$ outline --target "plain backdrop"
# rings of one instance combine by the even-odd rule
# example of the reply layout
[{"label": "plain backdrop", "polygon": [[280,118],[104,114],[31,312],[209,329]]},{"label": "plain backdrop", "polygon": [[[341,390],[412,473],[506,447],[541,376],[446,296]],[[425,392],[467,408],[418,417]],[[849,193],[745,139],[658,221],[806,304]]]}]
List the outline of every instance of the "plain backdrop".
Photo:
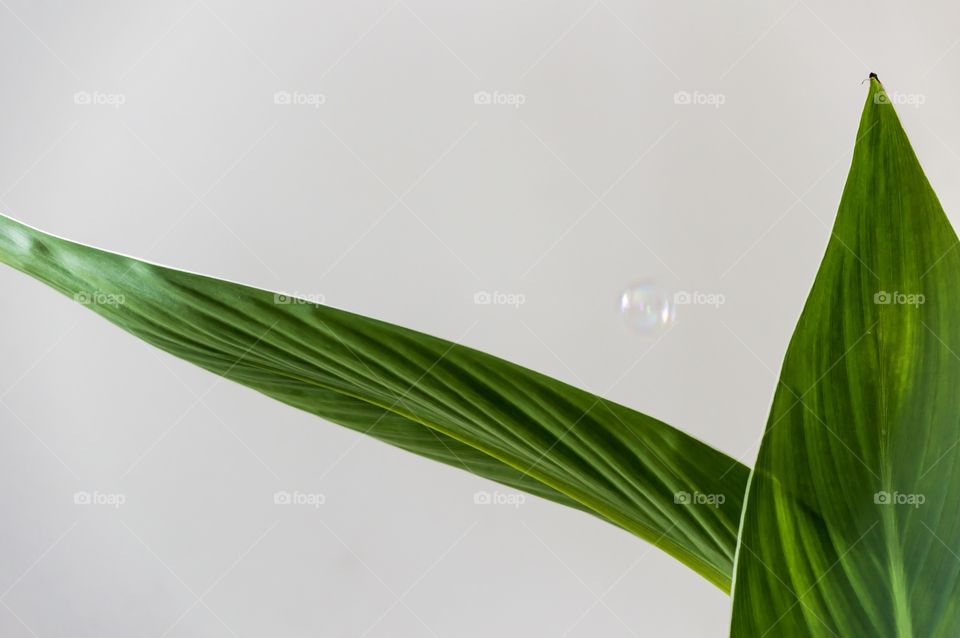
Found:
[{"label": "plain backdrop", "polygon": [[[0,210],[54,234],[173,266],[307,296],[489,351],[658,417],[752,464],[785,348],[823,252],[843,185],[870,70],[880,74],[948,215],[960,210],[960,84],[955,2],[635,2],[607,0],[464,3],[416,0],[342,2],[110,1],[47,2],[0,0]],[[474,504],[477,491],[513,493],[468,474],[420,459],[282,405],[153,350],[71,301],[18,273],[0,269],[0,635],[7,637],[253,636],[418,637],[725,637],[731,604],[725,594],[650,545],[594,518],[531,497],[518,506]],[[667,296],[680,292],[722,295],[722,305],[681,305],[672,324],[644,332],[630,329],[618,312],[619,294],[638,280]],[[523,304],[475,304],[474,294],[485,291]],[[274,504],[276,492],[285,492],[323,504]]]}]

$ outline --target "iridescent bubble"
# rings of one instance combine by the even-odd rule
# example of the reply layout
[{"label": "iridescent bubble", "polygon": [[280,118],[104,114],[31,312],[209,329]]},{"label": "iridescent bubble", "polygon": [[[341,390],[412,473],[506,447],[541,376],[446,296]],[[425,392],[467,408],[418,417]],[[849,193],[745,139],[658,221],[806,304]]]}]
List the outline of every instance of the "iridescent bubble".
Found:
[{"label": "iridescent bubble", "polygon": [[642,333],[651,333],[666,327],[674,320],[675,312],[671,298],[666,292],[652,282],[644,281],[632,284],[622,292],[620,299],[620,313],[626,323],[632,330]]}]

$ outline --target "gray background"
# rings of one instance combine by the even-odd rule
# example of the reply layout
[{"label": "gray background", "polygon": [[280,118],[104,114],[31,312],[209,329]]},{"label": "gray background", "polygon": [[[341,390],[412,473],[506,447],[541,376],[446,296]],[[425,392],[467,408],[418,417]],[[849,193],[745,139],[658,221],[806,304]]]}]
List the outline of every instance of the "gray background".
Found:
[{"label": "gray background", "polygon": [[[960,210],[956,7],[946,2],[641,3],[624,1],[455,3],[421,0],[358,2],[0,2],[0,206],[3,212],[53,233],[173,266],[303,295],[490,351],[661,418],[750,463],[755,456],[781,358],[829,235],[871,69],[902,102],[899,112],[946,210]],[[411,456],[302,414],[152,350],[73,302],[8,269],[0,270],[0,500],[0,635],[20,636],[725,636],[730,608],[727,596],[646,543],[582,514],[531,498],[519,507],[474,505],[476,491],[500,489],[478,478]],[[647,333],[631,331],[618,314],[618,295],[634,280],[652,281],[665,294],[697,291],[724,295],[722,306],[682,306],[673,325]],[[279,490],[325,495],[323,506],[274,505],[273,494]],[[484,290],[524,295],[521,306],[475,305],[473,295]],[[521,95],[522,106],[473,103],[477,90]],[[76,492],[123,495],[123,506],[74,504]],[[278,90],[323,97],[323,105],[274,103]],[[679,90],[724,104],[677,104]],[[77,92],[91,93],[93,104],[76,104]]]}]

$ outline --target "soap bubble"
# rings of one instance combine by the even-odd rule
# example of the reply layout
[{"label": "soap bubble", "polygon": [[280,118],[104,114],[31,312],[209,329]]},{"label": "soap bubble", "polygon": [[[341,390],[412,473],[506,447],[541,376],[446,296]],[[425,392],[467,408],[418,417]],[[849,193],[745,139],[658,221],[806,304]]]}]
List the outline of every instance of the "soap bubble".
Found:
[{"label": "soap bubble", "polygon": [[634,283],[623,291],[620,298],[620,313],[624,320],[631,329],[640,333],[650,333],[655,332],[667,326],[674,320],[675,314],[674,306],[670,297],[666,292],[652,282],[644,281]]}]

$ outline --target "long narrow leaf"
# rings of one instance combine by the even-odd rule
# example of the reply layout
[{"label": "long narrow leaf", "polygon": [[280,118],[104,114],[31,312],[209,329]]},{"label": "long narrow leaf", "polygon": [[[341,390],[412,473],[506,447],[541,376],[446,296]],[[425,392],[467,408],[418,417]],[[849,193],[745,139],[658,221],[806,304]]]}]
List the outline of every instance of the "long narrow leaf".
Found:
[{"label": "long narrow leaf", "polygon": [[944,638],[960,636],[960,357],[960,256],[956,236],[921,168],[886,93],[874,76],[863,113],[851,167],[831,240],[784,361],[781,379],[750,486],[737,558],[732,635],[738,637],[853,637]]},{"label": "long narrow leaf", "polygon": [[[329,307],[305,303],[278,303],[275,293],[154,265],[54,237],[0,216],[0,260],[86,303],[90,308],[132,334],[172,354],[294,406],[424,456],[596,514],[657,545],[725,590],[729,589],[737,528],[748,472],[742,464],[655,419],[492,356],[436,338]],[[707,502],[697,495],[720,496]]]}]

